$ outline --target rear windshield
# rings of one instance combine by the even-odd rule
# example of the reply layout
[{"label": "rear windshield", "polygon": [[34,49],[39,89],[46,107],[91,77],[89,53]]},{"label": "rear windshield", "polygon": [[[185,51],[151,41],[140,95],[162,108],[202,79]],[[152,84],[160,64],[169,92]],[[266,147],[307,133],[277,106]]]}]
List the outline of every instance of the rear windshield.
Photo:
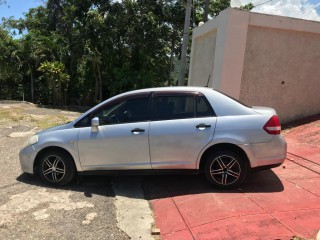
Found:
[{"label": "rear windshield", "polygon": [[218,90],[214,89],[216,91],[225,96],[230,98],[240,104],[246,107],[251,108],[253,107],[251,106],[250,106],[232,97]]}]

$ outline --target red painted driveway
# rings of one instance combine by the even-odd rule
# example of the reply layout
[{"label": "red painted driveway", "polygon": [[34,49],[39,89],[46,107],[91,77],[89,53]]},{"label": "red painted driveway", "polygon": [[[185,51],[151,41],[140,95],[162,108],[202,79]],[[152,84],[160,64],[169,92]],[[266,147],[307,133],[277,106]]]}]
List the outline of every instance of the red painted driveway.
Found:
[{"label": "red painted driveway", "polygon": [[146,193],[150,200],[153,209],[157,227],[160,228],[162,239],[182,240],[195,239],[199,240],[208,239],[289,239],[294,236],[315,239],[320,228],[320,117],[316,117],[312,122],[298,126],[286,131],[284,135],[288,143],[288,155],[284,164],[280,167],[254,174],[241,188],[231,191],[222,191],[212,188],[206,181],[203,176],[159,176],[149,177],[144,186]]}]

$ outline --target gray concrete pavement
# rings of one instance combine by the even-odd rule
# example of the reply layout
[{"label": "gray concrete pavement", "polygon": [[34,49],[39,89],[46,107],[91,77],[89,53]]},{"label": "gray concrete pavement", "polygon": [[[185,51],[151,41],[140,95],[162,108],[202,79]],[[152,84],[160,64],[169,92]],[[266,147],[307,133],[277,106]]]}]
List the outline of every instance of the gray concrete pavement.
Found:
[{"label": "gray concrete pavement", "polygon": [[[19,151],[30,134],[18,134],[25,132],[35,131],[34,121],[28,115],[41,117],[60,114],[72,118],[77,114],[50,109],[37,109],[34,105],[14,104],[0,104],[0,231],[1,239],[98,239],[146,239],[149,233],[153,219],[152,214],[147,202],[143,198],[143,193],[139,184],[127,193],[128,188],[123,188],[123,182],[106,176],[86,176],[68,186],[57,189],[46,186],[36,177],[21,173],[18,156]],[[134,221],[135,213],[129,219],[122,207],[127,205],[140,210],[139,221]],[[5,116],[10,113],[7,109],[19,107],[19,113],[24,116]],[[121,195],[116,197],[112,187],[113,184]],[[129,197],[132,191],[137,191],[137,198]],[[130,229],[135,229],[133,236]],[[146,220],[142,220],[146,212]],[[128,233],[122,230],[129,229]]]}]

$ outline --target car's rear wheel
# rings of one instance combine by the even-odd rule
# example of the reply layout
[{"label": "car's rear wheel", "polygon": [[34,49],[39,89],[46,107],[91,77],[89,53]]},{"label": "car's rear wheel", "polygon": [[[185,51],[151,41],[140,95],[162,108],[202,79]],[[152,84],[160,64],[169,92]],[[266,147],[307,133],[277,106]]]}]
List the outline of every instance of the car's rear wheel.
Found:
[{"label": "car's rear wheel", "polygon": [[222,189],[229,189],[234,188],[240,185],[245,179],[247,175],[248,169],[248,165],[245,159],[242,158],[239,154],[232,151],[226,150],[219,150],[208,155],[206,159],[205,170],[205,175],[208,181],[215,186]]},{"label": "car's rear wheel", "polygon": [[41,155],[38,166],[38,171],[39,175],[44,182],[51,185],[56,186],[62,186],[68,184],[74,178],[75,174],[75,168],[72,157],[67,153],[63,151],[55,150],[50,150]]}]

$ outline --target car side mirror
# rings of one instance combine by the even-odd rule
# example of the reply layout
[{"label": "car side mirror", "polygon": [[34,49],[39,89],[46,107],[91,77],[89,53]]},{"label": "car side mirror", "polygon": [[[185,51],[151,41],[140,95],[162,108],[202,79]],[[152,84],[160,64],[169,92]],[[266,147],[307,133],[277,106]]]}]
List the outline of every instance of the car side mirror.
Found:
[{"label": "car side mirror", "polygon": [[92,132],[97,132],[98,130],[99,122],[99,118],[97,117],[95,117],[91,120]]}]

